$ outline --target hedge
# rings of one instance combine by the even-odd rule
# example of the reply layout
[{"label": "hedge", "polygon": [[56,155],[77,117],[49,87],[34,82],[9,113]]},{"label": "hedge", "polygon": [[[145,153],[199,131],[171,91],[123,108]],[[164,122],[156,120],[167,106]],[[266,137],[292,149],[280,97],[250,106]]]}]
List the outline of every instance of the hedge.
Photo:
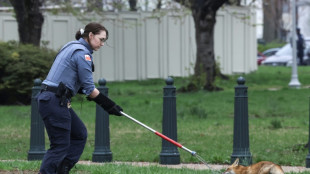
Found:
[{"label": "hedge", "polygon": [[31,98],[31,88],[33,87],[33,83],[34,79],[39,78],[42,80],[45,78],[50,68],[57,53],[54,51],[45,47],[38,47],[33,45],[27,44],[20,44],[14,41],[7,42],[0,42],[0,59],[1,57],[0,66],[0,105],[23,104],[30,104]]}]

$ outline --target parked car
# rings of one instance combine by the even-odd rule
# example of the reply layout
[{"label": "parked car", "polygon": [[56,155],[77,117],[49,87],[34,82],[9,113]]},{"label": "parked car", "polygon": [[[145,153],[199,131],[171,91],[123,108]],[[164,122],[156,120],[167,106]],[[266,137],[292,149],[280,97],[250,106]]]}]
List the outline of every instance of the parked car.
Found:
[{"label": "parked car", "polygon": [[257,52],[257,65],[261,65],[261,62],[265,60],[266,59],[266,55],[265,57],[261,52]]},{"label": "parked car", "polygon": [[[292,58],[292,48],[290,44],[291,43],[288,43],[285,45],[275,53],[275,55],[269,57],[262,61],[262,65],[281,66],[291,66],[292,64],[293,59]],[[305,39],[305,43],[306,47],[304,50],[304,59],[303,57],[304,62],[306,65],[310,65],[309,57],[307,53],[310,51],[310,39]],[[297,60],[298,65],[299,64],[299,60],[296,56]]]},{"label": "parked car", "polygon": [[270,48],[272,49],[268,49],[261,53],[262,52],[258,52],[257,55],[257,64],[260,65],[261,65],[262,60],[263,61],[268,57],[273,55],[279,50],[281,49],[279,48]]},{"label": "parked car", "polygon": [[272,48],[268,49],[261,53],[266,57],[273,56],[275,54],[276,54],[277,51],[281,49],[282,48]]}]

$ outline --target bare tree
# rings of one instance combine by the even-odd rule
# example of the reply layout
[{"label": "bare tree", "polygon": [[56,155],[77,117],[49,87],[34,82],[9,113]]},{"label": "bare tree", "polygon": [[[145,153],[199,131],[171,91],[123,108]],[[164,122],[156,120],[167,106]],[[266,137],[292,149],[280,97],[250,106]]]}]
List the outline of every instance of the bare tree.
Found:
[{"label": "bare tree", "polygon": [[263,0],[263,9],[264,21],[263,34],[263,38],[266,42],[270,42],[276,40],[281,40],[283,37],[283,32],[284,32],[282,16],[283,12],[283,7],[287,2],[288,4],[287,0]]},{"label": "bare tree", "polygon": [[16,0],[9,0],[12,5],[14,9],[16,15],[16,19],[18,24],[18,30],[20,42],[24,44],[27,43],[39,46],[40,44],[42,26],[44,21],[43,13],[39,10],[42,5],[42,0],[22,0],[24,1]]},{"label": "bare tree", "polygon": [[103,10],[103,1],[101,0],[102,1],[96,0],[87,0],[87,11],[89,12],[93,11],[102,12]]},{"label": "bare tree", "polygon": [[137,0],[129,0],[130,11],[136,11],[137,10],[136,6],[137,2]]},{"label": "bare tree", "polygon": [[162,0],[158,0],[156,7],[156,9],[159,9],[157,10],[161,9],[162,5]]},{"label": "bare tree", "polygon": [[1,6],[5,7],[10,6],[9,0],[0,0],[0,7],[3,7]]},{"label": "bare tree", "polygon": [[[191,9],[195,25],[196,33],[195,31],[197,49],[196,60],[194,71],[194,76],[197,80],[204,76],[205,80],[203,87],[204,90],[213,91],[220,89],[214,85],[216,75],[221,75],[221,73],[216,70],[216,65],[214,53],[214,28],[216,21],[216,12],[223,4],[227,2],[227,0],[174,0]],[[190,84],[192,86],[196,84]]]}]

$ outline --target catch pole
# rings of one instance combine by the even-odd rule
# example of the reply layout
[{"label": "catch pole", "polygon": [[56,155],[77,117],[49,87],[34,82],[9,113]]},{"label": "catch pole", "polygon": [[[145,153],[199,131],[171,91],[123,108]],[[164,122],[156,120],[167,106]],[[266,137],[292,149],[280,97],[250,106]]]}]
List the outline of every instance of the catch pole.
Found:
[{"label": "catch pole", "polygon": [[137,120],[136,119],[121,111],[120,113],[124,116],[128,118],[138,124],[142,126],[155,134],[160,137],[166,140],[176,146],[190,153],[191,155],[196,156],[196,152],[189,149],[185,147],[181,144],[162,134],[158,132],[146,125]]}]

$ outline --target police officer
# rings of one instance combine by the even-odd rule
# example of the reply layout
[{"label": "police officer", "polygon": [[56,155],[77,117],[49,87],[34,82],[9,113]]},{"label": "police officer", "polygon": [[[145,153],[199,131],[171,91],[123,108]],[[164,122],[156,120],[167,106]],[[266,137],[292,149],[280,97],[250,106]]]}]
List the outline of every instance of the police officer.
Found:
[{"label": "police officer", "polygon": [[105,109],[109,114],[121,116],[122,108],[110,99],[99,92],[95,87],[92,75],[94,67],[92,54],[94,50],[97,51],[102,46],[108,38],[108,31],[105,27],[98,23],[90,23],[85,26],[85,29],[80,29],[75,36],[77,40],[67,43],[59,52],[46,78],[42,83],[42,90],[38,97],[39,108],[39,112],[44,122],[50,142],[50,147],[43,158],[39,173],[46,174],[67,174],[70,170],[78,161],[83,151],[87,137],[87,130],[85,126],[71,107],[70,102],[72,97],[79,92],[84,93],[88,99],[94,101]]}]

